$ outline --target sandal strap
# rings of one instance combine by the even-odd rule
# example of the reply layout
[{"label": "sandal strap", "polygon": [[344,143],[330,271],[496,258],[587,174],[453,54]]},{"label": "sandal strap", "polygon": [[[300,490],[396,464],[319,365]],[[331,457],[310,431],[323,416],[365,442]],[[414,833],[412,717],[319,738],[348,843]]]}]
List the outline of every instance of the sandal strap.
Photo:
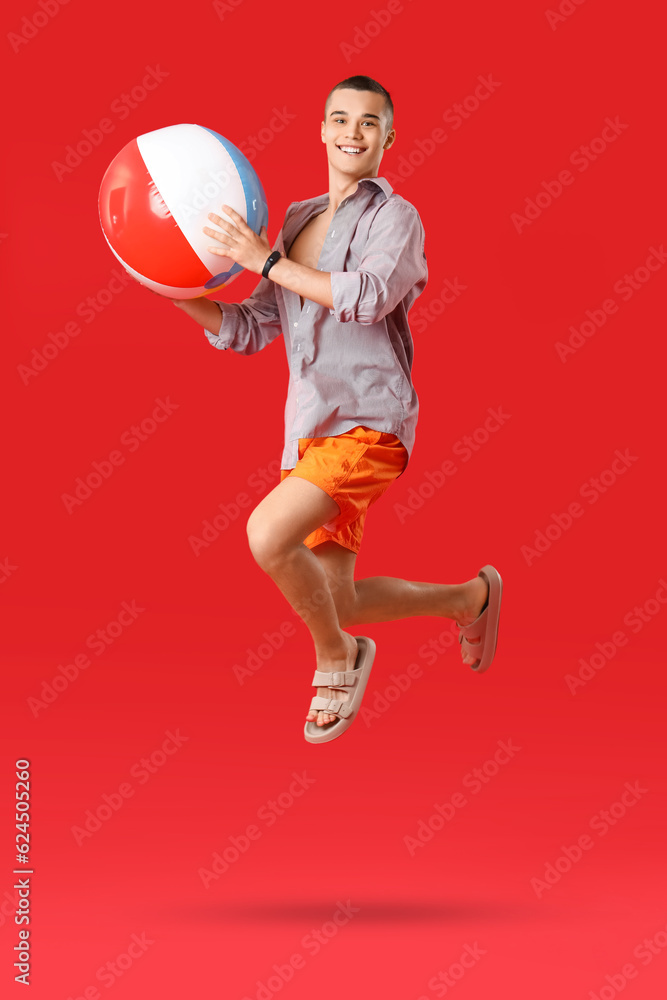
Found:
[{"label": "sandal strap", "polygon": [[330,699],[319,696],[314,696],[311,701],[310,710],[322,711],[336,715],[340,718],[346,718],[352,714],[352,710],[348,702],[335,699]]},{"label": "sandal strap", "polygon": [[461,645],[464,653],[474,657],[477,661],[482,659],[484,647],[484,643],[481,641],[477,643],[471,643],[465,636],[461,635],[460,638]]},{"label": "sandal strap", "polygon": [[465,637],[467,639],[476,638],[481,638],[486,629],[488,614],[488,606],[475,621],[464,627],[458,626],[459,630],[459,642],[461,643]]},{"label": "sandal strap", "polygon": [[315,670],[312,685],[319,687],[338,688],[352,686],[355,684],[359,676],[359,670],[353,671],[341,672],[337,671],[331,672]]}]

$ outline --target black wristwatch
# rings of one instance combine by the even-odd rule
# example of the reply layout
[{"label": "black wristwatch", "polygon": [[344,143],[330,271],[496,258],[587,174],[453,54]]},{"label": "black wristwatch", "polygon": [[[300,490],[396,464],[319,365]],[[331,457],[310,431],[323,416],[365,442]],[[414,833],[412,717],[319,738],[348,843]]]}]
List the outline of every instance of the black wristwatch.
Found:
[{"label": "black wristwatch", "polygon": [[280,259],[282,255],[279,250],[274,250],[269,256],[266,262],[262,271],[262,276],[266,278],[272,266]]}]

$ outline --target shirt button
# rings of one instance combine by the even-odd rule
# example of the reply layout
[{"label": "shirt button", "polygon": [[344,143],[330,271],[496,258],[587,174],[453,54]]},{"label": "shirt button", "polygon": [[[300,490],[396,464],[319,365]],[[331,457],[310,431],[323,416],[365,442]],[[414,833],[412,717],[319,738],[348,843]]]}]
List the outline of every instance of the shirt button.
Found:
[{"label": "shirt button", "polygon": [[296,328],[298,326],[298,322],[294,322],[293,326]]}]

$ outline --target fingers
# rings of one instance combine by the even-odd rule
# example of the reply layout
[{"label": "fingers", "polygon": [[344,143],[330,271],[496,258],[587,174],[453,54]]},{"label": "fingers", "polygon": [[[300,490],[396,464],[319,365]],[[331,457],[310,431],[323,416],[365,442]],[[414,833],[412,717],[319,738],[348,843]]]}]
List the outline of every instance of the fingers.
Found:
[{"label": "fingers", "polygon": [[217,221],[221,228],[217,230],[215,230],[209,227],[203,227],[202,231],[208,235],[212,235],[218,238],[222,235],[227,236],[233,235],[223,228],[226,223],[210,212],[209,217],[213,221]]},{"label": "fingers", "polygon": [[233,218],[238,219],[242,222],[246,222],[245,221],[242,216],[232,208],[226,204],[222,204],[222,208],[225,213],[229,215]]},{"label": "fingers", "polygon": [[224,212],[232,219],[232,225],[242,230],[250,228],[242,215],[236,211],[230,206],[223,204],[221,207]]},{"label": "fingers", "polygon": [[220,231],[212,229],[208,227],[203,227],[202,231],[207,235],[215,238],[221,242],[223,242],[223,237],[231,239],[234,238],[228,232],[224,230]]},{"label": "fingers", "polygon": [[246,226],[245,219],[228,206],[224,205],[221,207],[224,212],[232,218],[232,221],[224,220],[215,213],[211,212],[206,216],[217,224],[222,226],[226,224],[238,228],[237,223],[241,223]]}]

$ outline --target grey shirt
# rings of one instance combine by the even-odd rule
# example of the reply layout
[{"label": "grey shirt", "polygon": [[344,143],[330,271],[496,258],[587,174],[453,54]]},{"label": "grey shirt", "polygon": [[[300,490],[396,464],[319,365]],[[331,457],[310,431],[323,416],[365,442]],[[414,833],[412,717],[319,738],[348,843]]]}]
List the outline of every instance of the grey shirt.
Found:
[{"label": "grey shirt", "polygon": [[[316,269],[331,273],[333,310],[306,298],[302,309],[299,294],[263,277],[251,295],[240,303],[222,303],[222,324],[217,334],[204,330],[213,347],[245,354],[258,352],[282,333],[289,367],[289,380],[284,416],[285,438],[280,468],[293,469],[298,459],[298,439],[338,435],[358,425],[395,434],[411,456],[414,443],[419,403],[412,381],[413,344],[407,312],[426,286],[428,274],[424,246],[424,230],[417,209],[396,192],[384,177],[360,178],[356,191],[339,204],[324,239]],[[312,217],[325,211],[329,203],[328,193],[290,204],[274,247],[286,254],[295,238]]]}]

